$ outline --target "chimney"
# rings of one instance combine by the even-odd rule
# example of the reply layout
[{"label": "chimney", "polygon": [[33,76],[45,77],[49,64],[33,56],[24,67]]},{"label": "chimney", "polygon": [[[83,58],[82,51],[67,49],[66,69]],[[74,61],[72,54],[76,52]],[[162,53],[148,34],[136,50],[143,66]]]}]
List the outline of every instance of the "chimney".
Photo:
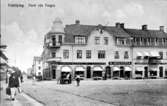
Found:
[{"label": "chimney", "polygon": [[164,26],[163,26],[158,27],[161,28],[159,30],[164,32]]},{"label": "chimney", "polygon": [[77,20],[76,19],[75,24],[79,25],[81,23],[79,22],[81,21]]},{"label": "chimney", "polygon": [[120,23],[118,22],[115,24],[116,28],[121,28],[120,25]]},{"label": "chimney", "polygon": [[142,30],[147,30],[147,25],[142,25]]},{"label": "chimney", "polygon": [[124,28],[124,23],[121,23],[120,26],[123,30]]}]

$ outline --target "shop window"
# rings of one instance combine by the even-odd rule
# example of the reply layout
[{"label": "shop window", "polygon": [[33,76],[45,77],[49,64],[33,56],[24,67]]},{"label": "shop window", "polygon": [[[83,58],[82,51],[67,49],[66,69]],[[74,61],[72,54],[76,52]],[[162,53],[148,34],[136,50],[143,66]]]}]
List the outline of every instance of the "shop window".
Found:
[{"label": "shop window", "polygon": [[163,52],[161,51],[160,53],[159,51],[160,59],[163,59]]},{"label": "shop window", "polygon": [[108,37],[104,37],[104,44],[107,45],[108,45]]},{"label": "shop window", "polygon": [[65,50],[64,49],[63,54],[64,59],[68,59],[69,57],[69,50]]},{"label": "shop window", "polygon": [[135,71],[135,74],[140,75],[142,75],[142,71]]},{"label": "shop window", "polygon": [[129,57],[128,51],[125,51],[124,55],[124,59],[128,59]]},{"label": "shop window", "polygon": [[82,50],[77,50],[77,58],[80,59],[82,58]]},{"label": "shop window", "polygon": [[115,51],[115,56],[114,57],[115,59],[119,59],[119,52],[117,51]]},{"label": "shop window", "polygon": [[99,50],[98,53],[98,58],[100,59],[105,58],[105,51],[103,50]]},{"label": "shop window", "polygon": [[89,59],[91,58],[91,50],[86,50],[86,58]]},{"label": "shop window", "polygon": [[56,53],[54,52],[51,53],[52,58],[55,58],[56,57]]},{"label": "shop window", "polygon": [[100,37],[95,37],[95,43],[96,45],[100,44]]}]

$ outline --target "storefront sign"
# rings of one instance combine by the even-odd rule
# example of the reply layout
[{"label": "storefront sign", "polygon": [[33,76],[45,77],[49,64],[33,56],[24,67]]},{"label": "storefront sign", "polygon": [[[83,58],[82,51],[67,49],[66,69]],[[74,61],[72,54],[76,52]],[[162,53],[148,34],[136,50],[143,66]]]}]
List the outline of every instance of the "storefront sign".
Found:
[{"label": "storefront sign", "polygon": [[109,65],[131,65],[133,63],[131,62],[109,62]]},{"label": "storefront sign", "polygon": [[57,62],[54,64],[61,65],[106,65],[106,63],[104,62]]}]

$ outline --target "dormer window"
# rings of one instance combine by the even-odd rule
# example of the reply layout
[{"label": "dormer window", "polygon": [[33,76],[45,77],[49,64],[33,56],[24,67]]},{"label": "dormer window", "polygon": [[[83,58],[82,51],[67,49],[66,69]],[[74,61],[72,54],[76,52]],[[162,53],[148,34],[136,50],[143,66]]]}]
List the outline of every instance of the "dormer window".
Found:
[{"label": "dormer window", "polygon": [[86,44],[86,40],[84,36],[76,36],[75,39],[75,44]]}]

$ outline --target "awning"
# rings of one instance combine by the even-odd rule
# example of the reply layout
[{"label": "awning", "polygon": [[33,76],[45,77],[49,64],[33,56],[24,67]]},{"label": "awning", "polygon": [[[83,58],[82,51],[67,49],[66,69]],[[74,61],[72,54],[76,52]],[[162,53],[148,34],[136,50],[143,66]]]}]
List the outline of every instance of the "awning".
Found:
[{"label": "awning", "polygon": [[104,70],[100,67],[95,67],[94,66],[93,71],[102,71]]},{"label": "awning", "polygon": [[120,68],[118,67],[113,67],[113,71],[120,71]]},{"label": "awning", "polygon": [[149,53],[150,52],[143,52],[144,56],[150,56]]},{"label": "awning", "polygon": [[159,53],[155,51],[151,51],[150,54],[151,57],[160,57]]},{"label": "awning", "polygon": [[137,52],[136,55],[137,53],[137,57],[142,57],[143,56],[141,52]]},{"label": "awning", "polygon": [[131,71],[133,70],[129,67],[125,67],[125,69],[123,70],[127,71]]},{"label": "awning", "polygon": [[61,71],[64,72],[71,72],[72,71],[70,67],[64,66],[66,67],[62,67]]},{"label": "awning", "polygon": [[150,71],[157,71],[157,68],[153,67],[150,67]]},{"label": "awning", "polygon": [[136,67],[136,71],[144,71],[143,67]]},{"label": "awning", "polygon": [[84,67],[76,67],[75,71],[85,71]]}]

